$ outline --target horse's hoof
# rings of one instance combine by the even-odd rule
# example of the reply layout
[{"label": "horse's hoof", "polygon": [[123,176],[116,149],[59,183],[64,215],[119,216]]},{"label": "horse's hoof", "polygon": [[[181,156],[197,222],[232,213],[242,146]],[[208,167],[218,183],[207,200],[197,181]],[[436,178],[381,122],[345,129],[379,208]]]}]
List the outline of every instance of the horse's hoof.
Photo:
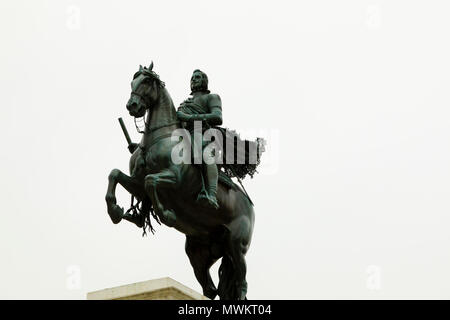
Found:
[{"label": "horse's hoof", "polygon": [[120,207],[117,205],[113,204],[113,205],[108,206],[108,213],[111,219],[114,224],[118,224],[122,219],[124,214],[124,209]]},{"label": "horse's hoof", "polygon": [[216,297],[218,293],[217,289],[208,289],[203,292],[203,295],[212,300],[214,300]]},{"label": "horse's hoof", "polygon": [[144,220],[141,216],[137,215],[126,214],[123,216],[123,220],[124,219],[135,224],[138,228],[142,228],[144,225]]}]

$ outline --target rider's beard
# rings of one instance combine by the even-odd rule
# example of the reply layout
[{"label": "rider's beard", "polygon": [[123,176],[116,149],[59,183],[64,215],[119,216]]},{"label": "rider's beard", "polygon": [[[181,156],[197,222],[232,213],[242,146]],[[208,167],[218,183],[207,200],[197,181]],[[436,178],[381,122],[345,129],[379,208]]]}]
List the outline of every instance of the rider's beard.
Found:
[{"label": "rider's beard", "polygon": [[206,91],[207,89],[206,85],[205,84],[203,80],[201,83],[197,84],[191,84],[191,91],[194,92]]}]

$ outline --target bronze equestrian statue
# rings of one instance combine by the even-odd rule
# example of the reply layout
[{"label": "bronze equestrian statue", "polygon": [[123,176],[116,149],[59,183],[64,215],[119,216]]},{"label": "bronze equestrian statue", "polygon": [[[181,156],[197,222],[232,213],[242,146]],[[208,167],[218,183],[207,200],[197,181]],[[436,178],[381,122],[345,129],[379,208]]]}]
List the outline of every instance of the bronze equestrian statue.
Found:
[{"label": "bronze equestrian statue", "polygon": [[[123,219],[132,222],[141,228],[153,230],[150,217],[185,234],[186,238],[185,250],[205,296],[213,300],[218,295],[220,299],[233,300],[246,299],[247,288],[245,255],[250,245],[255,219],[253,204],[244,189],[236,185],[230,178],[234,177],[240,181],[247,175],[253,176],[259,163],[261,153],[264,151],[264,140],[259,138],[255,141],[242,141],[233,131],[220,127],[222,120],[220,96],[209,93],[207,82],[207,76],[199,70],[195,70],[191,79],[192,97],[183,102],[177,111],[164,83],[154,71],[152,62],[148,68],[141,66],[134,76],[131,85],[131,95],[126,107],[132,117],[145,119],[143,135],[139,144],[132,143],[125,130],[131,154],[128,175],[117,169],[110,172],[106,200],[108,213],[113,223],[117,224]],[[222,149],[207,152],[215,161],[208,163],[175,162],[173,156],[175,148],[180,147],[180,140],[189,141],[194,138],[193,122],[200,122],[204,129],[210,129],[226,138],[224,143],[215,138],[214,143]],[[132,207],[126,212],[116,202],[115,191],[117,184],[122,185],[132,196]],[[217,289],[211,278],[209,269],[219,258],[223,258],[219,270],[219,283]],[[174,139],[174,133],[184,129],[190,133],[182,138]],[[233,154],[234,163],[218,161],[228,154]],[[201,140],[201,151],[211,146],[211,141]],[[245,143],[245,152],[236,152],[238,143]],[[257,149],[256,160],[248,151]]]}]

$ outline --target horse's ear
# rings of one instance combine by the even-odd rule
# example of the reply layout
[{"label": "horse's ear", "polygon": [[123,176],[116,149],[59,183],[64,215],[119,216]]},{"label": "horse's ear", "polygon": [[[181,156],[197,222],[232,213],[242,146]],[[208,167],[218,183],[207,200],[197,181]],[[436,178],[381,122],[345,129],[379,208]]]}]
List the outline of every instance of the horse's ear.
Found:
[{"label": "horse's ear", "polygon": [[152,60],[150,66],[149,64],[148,70],[152,71],[153,66],[153,62]]},{"label": "horse's ear", "polygon": [[143,71],[143,68],[141,64],[139,67],[139,71]]}]

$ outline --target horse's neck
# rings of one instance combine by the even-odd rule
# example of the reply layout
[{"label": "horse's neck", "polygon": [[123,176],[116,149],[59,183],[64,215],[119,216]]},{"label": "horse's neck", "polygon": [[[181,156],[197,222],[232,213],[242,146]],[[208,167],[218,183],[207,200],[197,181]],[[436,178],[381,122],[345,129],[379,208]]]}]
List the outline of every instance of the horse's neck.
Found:
[{"label": "horse's neck", "polygon": [[165,88],[161,88],[161,89],[157,103],[152,107],[148,113],[146,121],[147,124],[144,136],[147,143],[151,142],[155,138],[164,134],[166,134],[174,130],[178,126],[174,124],[177,120],[176,111],[172,100],[169,94]]},{"label": "horse's neck", "polygon": [[165,88],[161,88],[158,100],[154,107],[152,108],[147,117],[148,125],[150,129],[167,123],[172,122],[177,120],[176,111],[172,100],[170,96]]}]

